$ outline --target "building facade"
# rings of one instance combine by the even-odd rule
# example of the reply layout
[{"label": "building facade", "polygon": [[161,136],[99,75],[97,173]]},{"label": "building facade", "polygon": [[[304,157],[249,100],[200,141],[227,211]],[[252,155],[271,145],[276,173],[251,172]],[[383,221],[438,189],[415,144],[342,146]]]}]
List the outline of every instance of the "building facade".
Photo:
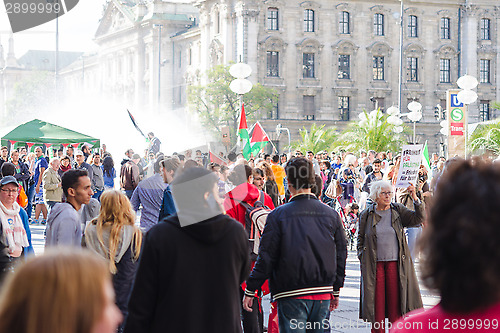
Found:
[{"label": "building facade", "polygon": [[500,100],[500,3],[492,0],[434,0],[426,1],[404,0],[401,24],[401,2],[397,0],[381,0],[376,2],[364,0],[335,1],[329,0],[304,1],[294,0],[195,0],[191,1],[133,0],[109,0],[94,39],[99,46],[98,54],[84,56],[59,72],[68,96],[89,92],[98,92],[145,112],[185,112],[187,104],[187,85],[205,83],[205,72],[215,65],[236,62],[246,62],[254,69],[250,81],[278,90],[279,96],[277,106],[261,121],[271,137],[277,140],[274,129],[278,123],[290,128],[293,140],[299,136],[299,129],[313,122],[324,123],[342,129],[349,120],[356,120],[361,110],[384,109],[401,103],[404,114],[410,101],[417,100],[423,105],[423,118],[417,125],[417,143],[429,140],[431,151],[438,151],[444,139],[439,133],[439,121],[435,116],[438,105],[444,108],[447,90],[457,88],[455,80],[467,73],[478,78],[478,101],[470,106],[469,123],[496,118],[499,111],[491,108],[490,102]]}]

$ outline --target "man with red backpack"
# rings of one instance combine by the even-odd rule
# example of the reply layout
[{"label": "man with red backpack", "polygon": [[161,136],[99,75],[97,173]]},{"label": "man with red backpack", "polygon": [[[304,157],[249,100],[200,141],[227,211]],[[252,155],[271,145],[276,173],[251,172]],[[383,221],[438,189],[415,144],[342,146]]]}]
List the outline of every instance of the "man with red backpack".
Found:
[{"label": "man with red backpack", "polygon": [[[249,236],[249,250],[252,261],[252,268],[256,260],[257,254],[254,248],[254,243],[260,236],[260,231],[256,224],[259,211],[265,216],[268,211],[274,209],[274,206],[271,197],[252,184],[253,182],[252,168],[247,165],[237,165],[229,175],[228,180],[236,187],[231,191],[226,194],[224,205],[227,215],[242,223]],[[261,301],[259,296],[259,302],[254,302],[253,311],[242,310],[243,320],[243,327],[244,333],[259,333],[263,332],[263,321]],[[259,290],[256,294],[260,296]],[[243,288],[241,292],[243,297]],[[247,286],[243,285],[244,289]]]}]

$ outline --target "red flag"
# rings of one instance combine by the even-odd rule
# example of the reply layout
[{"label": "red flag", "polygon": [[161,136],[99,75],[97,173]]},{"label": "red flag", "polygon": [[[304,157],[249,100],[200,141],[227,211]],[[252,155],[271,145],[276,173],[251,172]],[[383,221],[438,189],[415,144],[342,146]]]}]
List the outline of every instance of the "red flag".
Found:
[{"label": "red flag", "polygon": [[216,163],[220,165],[227,165],[227,162],[225,161],[221,158],[214,154],[210,151],[209,150],[210,160],[211,162]]},{"label": "red flag", "polygon": [[54,144],[50,143],[45,143],[45,146],[48,148],[52,146]]},{"label": "red flag", "polygon": [[74,143],[70,145],[72,145],[72,148],[73,146],[76,150],[76,147],[77,149],[80,143]]},{"label": "red flag", "polygon": [[258,121],[255,125],[254,129],[252,134],[251,143],[260,142],[268,142],[270,141],[266,133]]},{"label": "red flag", "polygon": [[67,148],[69,145],[69,143],[64,143],[61,145],[65,148]]},{"label": "red flag", "polygon": [[17,141],[11,140],[8,141],[11,143],[12,147]]},{"label": "red flag", "polygon": [[28,146],[28,150],[31,150],[31,147],[36,143],[30,142],[26,142],[27,146]]}]

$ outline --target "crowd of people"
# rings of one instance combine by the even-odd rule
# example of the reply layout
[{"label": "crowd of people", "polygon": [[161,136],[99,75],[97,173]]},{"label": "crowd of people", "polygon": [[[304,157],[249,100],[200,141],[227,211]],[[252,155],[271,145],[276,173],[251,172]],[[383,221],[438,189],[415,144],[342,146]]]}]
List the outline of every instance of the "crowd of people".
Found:
[{"label": "crowd of people", "polygon": [[[14,330],[20,333],[77,331],[86,333],[137,332],[330,332],[330,311],[337,309],[345,277],[348,248],[356,251],[361,270],[359,317],[371,325],[372,332],[384,332],[386,319],[398,332],[415,323],[431,320],[482,318],[498,325],[500,301],[496,281],[500,276],[498,264],[494,242],[484,239],[495,235],[499,226],[494,205],[500,198],[500,168],[498,164],[478,158],[470,160],[450,159],[432,155],[430,170],[421,165],[416,181],[406,188],[395,187],[401,158],[389,152],[297,152],[290,154],[260,154],[247,160],[240,154],[230,152],[225,163],[213,162],[199,150],[163,155],[157,142],[141,156],[128,148],[118,170],[105,146],[98,150],[84,144],[81,150],[59,149],[50,160],[39,146],[31,154],[22,148],[17,150],[0,149],[0,217],[1,223],[0,254],[0,333],[11,332],[17,320],[25,320]],[[422,314],[423,305],[414,264],[420,260],[425,284],[440,294],[442,303]],[[31,240],[30,223],[46,224],[45,241],[46,254],[35,258]],[[265,294],[271,294],[271,312],[268,319],[264,318],[262,302]],[[53,299],[49,313],[46,299]],[[422,246],[418,246],[423,224]]]}]

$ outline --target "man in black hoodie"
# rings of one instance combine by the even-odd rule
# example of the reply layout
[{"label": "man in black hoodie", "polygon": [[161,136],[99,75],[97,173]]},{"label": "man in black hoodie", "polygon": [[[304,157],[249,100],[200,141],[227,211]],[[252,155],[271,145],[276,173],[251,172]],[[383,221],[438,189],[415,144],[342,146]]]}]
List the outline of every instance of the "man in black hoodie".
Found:
[{"label": "man in black hoodie", "polygon": [[172,181],[172,193],[178,209],[178,213],[169,217],[151,228],[146,236],[136,277],[129,304],[129,313],[125,326],[125,333],[173,332],[194,333],[206,332],[233,333],[241,332],[239,287],[249,273],[250,268],[248,248],[248,237],[241,224],[224,214],[218,199],[217,176],[206,169],[196,167],[185,170]]}]

